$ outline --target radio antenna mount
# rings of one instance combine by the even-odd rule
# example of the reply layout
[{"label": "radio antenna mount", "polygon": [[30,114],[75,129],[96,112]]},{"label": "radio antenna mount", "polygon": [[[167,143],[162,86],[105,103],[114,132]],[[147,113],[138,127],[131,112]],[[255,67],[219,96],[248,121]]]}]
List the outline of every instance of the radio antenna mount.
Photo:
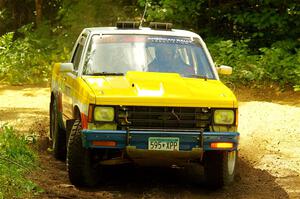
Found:
[{"label": "radio antenna mount", "polygon": [[140,22],[140,28],[141,28],[145,19],[145,15],[147,11],[148,4],[148,0],[146,0],[145,3],[144,11]]}]

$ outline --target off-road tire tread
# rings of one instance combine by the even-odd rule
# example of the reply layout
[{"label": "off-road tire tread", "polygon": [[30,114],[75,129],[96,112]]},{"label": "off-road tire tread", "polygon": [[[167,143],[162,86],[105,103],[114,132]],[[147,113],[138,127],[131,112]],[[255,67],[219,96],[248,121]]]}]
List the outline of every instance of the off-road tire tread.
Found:
[{"label": "off-road tire tread", "polygon": [[96,185],[98,183],[99,179],[97,173],[97,168],[92,168],[90,162],[91,155],[91,151],[88,149],[84,148],[82,144],[81,133],[81,124],[80,120],[76,120],[71,130],[68,143],[67,158],[67,167],[70,181],[73,184],[80,187],[85,186],[91,187]]},{"label": "off-road tire tread", "polygon": [[233,181],[234,174],[233,172],[233,175],[228,175],[227,160],[228,162],[227,153],[229,152],[223,151],[209,151],[205,153],[204,167],[205,181],[208,188],[214,189],[218,189],[224,186],[225,185],[227,185]]},{"label": "off-road tire tread", "polygon": [[[57,135],[51,135],[52,137],[52,139],[57,139],[55,140],[55,144],[53,147],[53,154],[55,158],[59,160],[64,161],[66,160],[66,133],[60,126],[58,121],[57,122]],[[50,111],[50,135],[52,132],[52,118],[51,114],[52,114]],[[51,105],[49,106],[52,106],[50,110],[51,111],[53,111],[54,106],[56,106],[56,101],[53,101]],[[58,120],[58,113],[59,112],[55,112],[56,116],[56,120]]]}]

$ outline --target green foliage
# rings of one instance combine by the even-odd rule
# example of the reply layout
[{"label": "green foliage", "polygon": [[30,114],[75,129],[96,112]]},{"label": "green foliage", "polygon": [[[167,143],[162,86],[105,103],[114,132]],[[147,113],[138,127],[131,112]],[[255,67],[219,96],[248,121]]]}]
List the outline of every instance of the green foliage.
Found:
[{"label": "green foliage", "polygon": [[[260,48],[258,54],[252,54],[248,46],[249,40],[232,42],[232,40],[211,40],[208,44],[213,57],[217,65],[223,64],[232,66],[234,71],[233,75],[229,78],[233,81],[244,84],[254,84],[273,81],[279,83],[281,86],[290,85],[300,85],[300,50],[294,42],[288,40],[275,42],[271,48]],[[295,86],[296,90],[299,86]]]},{"label": "green foliage", "polygon": [[[148,1],[147,18],[148,21],[164,21],[173,22],[176,27],[188,29],[197,27],[197,20],[199,16],[198,10],[202,5],[205,1],[205,0],[192,1],[188,0],[163,0],[161,1]],[[146,1],[144,0],[139,0],[140,5],[144,7]]]},{"label": "green foliage", "polygon": [[140,16],[136,7],[136,5],[132,5],[131,1],[121,0],[116,1],[114,0],[86,0],[84,1],[64,0],[60,9],[58,13],[58,18],[60,18],[59,25],[61,33],[65,36],[64,40],[67,47],[72,48],[75,41],[82,30],[87,27],[113,26],[115,26],[115,23],[120,20],[133,20],[133,16]]},{"label": "green foliage", "polygon": [[300,91],[300,85],[295,85],[294,88],[295,91]]},{"label": "green foliage", "polygon": [[65,48],[61,47],[58,48],[59,44],[56,40],[52,40],[49,31],[49,25],[42,26],[34,32],[32,30],[32,25],[30,24],[19,29],[18,33],[23,35],[23,39],[22,37],[15,39],[14,38],[15,33],[11,32],[7,33],[0,38],[0,81],[12,83],[12,84],[29,83],[29,84],[46,82],[50,79],[51,67],[54,61],[59,61],[66,60],[67,54],[69,54],[69,50]]},{"label": "green foliage", "polygon": [[263,54],[260,59],[260,63],[265,69],[269,78],[272,80],[281,84],[285,84],[290,83],[294,85],[300,85],[300,49],[296,47],[295,43],[290,41],[280,41],[274,43],[271,48],[261,48],[260,50]]},{"label": "green foliage", "polygon": [[241,41],[235,42],[231,40],[215,40],[211,41],[208,41],[208,46],[210,50],[216,65],[228,65],[233,67],[233,75],[228,77],[233,81],[245,84],[255,81],[259,81],[263,79],[264,75],[264,70],[257,63],[259,56],[257,55],[249,55],[249,49],[247,43],[248,41]]},{"label": "green foliage", "polygon": [[[0,35],[4,34],[8,32],[14,32],[24,25],[29,24],[35,21],[36,14],[36,10],[35,6],[36,0],[0,0]],[[58,20],[57,15],[60,8],[63,0],[48,0],[43,2],[42,7],[43,19],[46,21],[51,21],[51,23],[55,23]]]},{"label": "green foliage", "polygon": [[34,192],[39,192],[41,191],[34,183],[24,177],[31,170],[36,167],[36,161],[37,157],[35,153],[28,147],[27,142],[24,136],[17,135],[14,129],[5,125],[0,128],[0,185],[0,198],[16,198],[14,197],[23,198],[28,196]]},{"label": "green foliage", "polygon": [[[196,0],[192,1],[184,0],[147,0],[150,5],[147,17],[148,21],[155,20],[169,21],[174,23],[179,27],[190,28],[199,31],[202,36],[218,36],[229,39],[251,39],[250,47],[256,48],[265,47],[271,44],[276,40],[297,39],[300,33],[300,4],[293,0],[280,1],[282,0],[262,1],[246,0],[241,3],[240,1],[228,1]],[[139,0],[141,6],[145,5],[146,0]]]}]

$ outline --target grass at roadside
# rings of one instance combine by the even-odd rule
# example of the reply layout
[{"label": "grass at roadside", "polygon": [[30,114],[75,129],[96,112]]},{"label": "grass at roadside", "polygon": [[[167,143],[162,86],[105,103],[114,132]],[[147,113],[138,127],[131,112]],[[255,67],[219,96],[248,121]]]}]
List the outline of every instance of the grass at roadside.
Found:
[{"label": "grass at roadside", "polygon": [[25,136],[21,136],[11,127],[5,125],[0,127],[0,199],[5,198],[31,198],[35,194],[41,190],[37,187],[38,186],[26,178],[26,177],[32,170],[37,168],[37,155],[29,146],[28,141]]}]

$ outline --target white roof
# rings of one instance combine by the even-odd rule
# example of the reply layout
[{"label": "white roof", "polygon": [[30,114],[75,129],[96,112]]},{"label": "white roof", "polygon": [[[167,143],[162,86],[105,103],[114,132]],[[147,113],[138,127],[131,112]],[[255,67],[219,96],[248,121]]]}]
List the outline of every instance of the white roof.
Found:
[{"label": "white roof", "polygon": [[148,35],[158,35],[173,36],[190,37],[199,38],[201,37],[197,34],[190,31],[176,29],[166,30],[157,30],[145,27],[137,29],[119,29],[116,27],[92,27],[94,28],[89,28],[83,29],[89,31],[93,34],[129,34]]}]

